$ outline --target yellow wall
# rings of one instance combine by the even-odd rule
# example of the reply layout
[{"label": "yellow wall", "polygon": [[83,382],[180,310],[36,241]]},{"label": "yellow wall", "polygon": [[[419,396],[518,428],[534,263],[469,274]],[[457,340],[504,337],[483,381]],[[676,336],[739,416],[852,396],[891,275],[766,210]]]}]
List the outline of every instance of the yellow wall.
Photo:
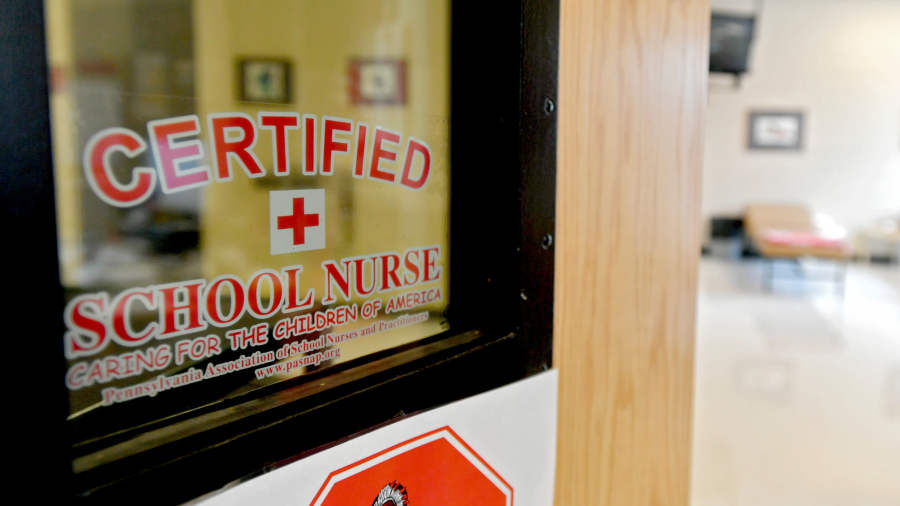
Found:
[{"label": "yellow wall", "polygon": [[65,78],[73,73],[74,59],[71,41],[71,13],[69,3],[64,0],[47,0],[46,11],[47,30],[50,35],[47,46],[48,61],[55,84],[50,96],[51,108],[52,146],[56,195],[58,237],[62,283],[66,285],[76,285],[77,273],[83,261],[81,242],[81,222],[80,201],[81,178],[80,163],[77,156],[75,133],[69,120],[73,113],[73,98],[65,86]]},{"label": "yellow wall", "polygon": [[[260,268],[304,264],[303,286],[315,287],[320,299],[324,280],[320,264],[323,260],[388,251],[402,252],[409,247],[441,244],[447,259],[449,64],[449,6],[447,2],[344,0],[321,2],[294,0],[268,0],[260,3],[237,0],[196,0],[195,5],[195,53],[198,105],[201,121],[209,112],[244,112],[255,118],[258,111],[284,111],[341,117],[386,127],[426,141],[432,149],[432,171],[428,185],[419,193],[394,185],[350,178],[351,156],[337,156],[334,176],[299,176],[301,139],[297,130],[290,135],[291,176],[275,178],[271,173],[272,153],[270,132],[261,131],[255,151],[268,171],[267,177],[252,181],[238,169],[232,182],[215,183],[205,188],[201,227],[204,274],[207,279],[227,272],[245,278]],[[326,188],[326,250],[272,256],[269,252],[269,191],[306,188]],[[348,68],[351,58],[406,58],[408,104],[391,106],[353,106],[349,96]],[[289,58],[293,66],[293,104],[287,105],[238,103],[237,61],[243,57]]]}]

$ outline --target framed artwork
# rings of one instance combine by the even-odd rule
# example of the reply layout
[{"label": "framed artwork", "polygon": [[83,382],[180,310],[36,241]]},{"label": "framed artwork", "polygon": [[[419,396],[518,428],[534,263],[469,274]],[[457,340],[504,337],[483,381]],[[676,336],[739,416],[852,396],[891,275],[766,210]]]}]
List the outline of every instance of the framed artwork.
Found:
[{"label": "framed artwork", "polygon": [[240,101],[249,102],[284,104],[290,103],[292,99],[291,92],[291,64],[289,60],[273,58],[246,58],[239,61]]},{"label": "framed artwork", "polygon": [[802,149],[804,117],[802,112],[792,111],[780,112],[769,111],[765,112],[751,112],[749,118],[749,131],[748,148],[755,150],[798,150]]},{"label": "framed artwork", "polygon": [[402,59],[352,59],[349,66],[350,94],[351,103],[355,105],[405,105],[407,96],[406,62]]}]

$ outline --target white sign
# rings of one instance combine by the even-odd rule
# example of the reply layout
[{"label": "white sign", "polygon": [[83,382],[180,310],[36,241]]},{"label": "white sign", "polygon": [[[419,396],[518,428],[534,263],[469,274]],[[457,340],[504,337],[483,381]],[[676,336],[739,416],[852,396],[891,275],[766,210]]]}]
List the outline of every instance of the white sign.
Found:
[{"label": "white sign", "polygon": [[321,189],[306,190],[276,191],[270,192],[270,219],[271,251],[272,255],[302,251],[316,250],[325,248],[325,191]]},{"label": "white sign", "polygon": [[399,82],[396,65],[391,62],[371,62],[360,65],[360,94],[364,99],[372,101],[386,101],[394,99],[399,93]]},{"label": "white sign", "polygon": [[411,417],[201,499],[203,506],[302,506],[357,503],[363,506],[378,503],[411,506],[432,504],[436,498],[443,505],[466,504],[520,506],[552,506],[555,471],[558,373],[552,370],[501,388]]},{"label": "white sign", "polygon": [[757,118],[754,127],[754,134],[757,141],[760,145],[775,146],[792,146],[798,142],[799,130],[799,119],[794,116],[770,116]]},{"label": "white sign", "polygon": [[252,101],[283,101],[286,94],[284,87],[285,79],[285,67],[282,62],[261,60],[247,62],[244,66],[244,99]]}]

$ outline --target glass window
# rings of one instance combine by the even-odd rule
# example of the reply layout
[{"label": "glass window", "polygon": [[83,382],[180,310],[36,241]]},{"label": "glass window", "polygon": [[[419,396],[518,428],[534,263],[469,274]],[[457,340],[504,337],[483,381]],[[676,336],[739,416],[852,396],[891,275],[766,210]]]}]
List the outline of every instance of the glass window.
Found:
[{"label": "glass window", "polygon": [[449,2],[396,0],[263,0],[46,0],[53,142],[61,280],[66,294],[64,339],[71,420],[86,420],[76,437],[87,439],[145,423],[433,336],[450,329],[444,314],[448,303],[449,115]]}]

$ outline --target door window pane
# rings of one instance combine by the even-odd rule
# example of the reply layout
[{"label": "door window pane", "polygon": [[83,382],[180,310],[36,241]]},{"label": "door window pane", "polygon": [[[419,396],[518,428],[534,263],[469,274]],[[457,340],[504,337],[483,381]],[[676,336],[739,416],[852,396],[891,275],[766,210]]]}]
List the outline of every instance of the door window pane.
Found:
[{"label": "door window pane", "polygon": [[449,6],[447,1],[357,0],[265,0],[46,0],[61,283],[64,287],[70,419],[99,421],[103,431],[112,432],[420,340],[448,330],[448,224]]}]

